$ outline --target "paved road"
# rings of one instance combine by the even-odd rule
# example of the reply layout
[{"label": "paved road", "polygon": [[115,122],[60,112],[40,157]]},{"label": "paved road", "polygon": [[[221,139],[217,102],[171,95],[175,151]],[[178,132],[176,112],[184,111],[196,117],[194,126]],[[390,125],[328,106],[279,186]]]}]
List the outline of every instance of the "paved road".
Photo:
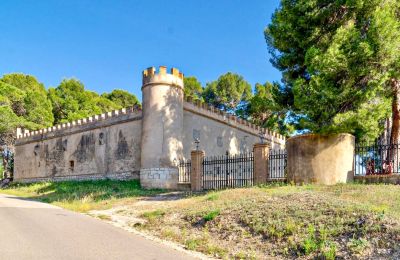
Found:
[{"label": "paved road", "polygon": [[143,259],[193,259],[193,257],[158,243],[128,232],[88,216],[64,210],[47,204],[26,200],[12,196],[0,194],[0,259],[39,259],[43,260],[50,259]]}]

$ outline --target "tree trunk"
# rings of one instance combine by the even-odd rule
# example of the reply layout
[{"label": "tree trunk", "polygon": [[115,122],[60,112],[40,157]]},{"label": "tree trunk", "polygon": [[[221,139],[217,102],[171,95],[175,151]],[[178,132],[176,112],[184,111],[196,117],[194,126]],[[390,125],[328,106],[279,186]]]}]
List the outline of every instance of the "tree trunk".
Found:
[{"label": "tree trunk", "polygon": [[387,173],[398,172],[399,163],[398,158],[399,149],[400,115],[400,80],[394,79],[391,80],[392,96],[392,125],[389,146],[387,158],[386,163],[386,167],[390,167],[385,172]]}]

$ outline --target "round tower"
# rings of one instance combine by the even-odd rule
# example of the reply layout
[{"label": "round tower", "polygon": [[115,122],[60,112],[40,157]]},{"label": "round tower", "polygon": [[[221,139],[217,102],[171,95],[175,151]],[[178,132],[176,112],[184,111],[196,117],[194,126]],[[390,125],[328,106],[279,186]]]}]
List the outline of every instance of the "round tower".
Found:
[{"label": "round tower", "polygon": [[153,66],[143,71],[142,98],[142,131],[141,154],[141,169],[140,173],[141,185],[148,188],[162,188],[173,189],[177,188],[178,180],[178,172],[177,163],[183,154],[182,136],[183,126],[183,90],[184,86],[183,81],[183,75],[177,68],[172,68],[170,73],[167,73],[167,68],[161,65],[158,72]]}]

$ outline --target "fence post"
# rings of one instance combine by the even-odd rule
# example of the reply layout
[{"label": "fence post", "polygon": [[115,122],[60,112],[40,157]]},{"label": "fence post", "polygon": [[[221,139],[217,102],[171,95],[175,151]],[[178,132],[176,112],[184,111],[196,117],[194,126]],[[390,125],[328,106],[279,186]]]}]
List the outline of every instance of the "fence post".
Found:
[{"label": "fence post", "polygon": [[266,143],[256,143],[258,144],[254,144],[253,149],[254,163],[253,168],[254,166],[254,185],[262,184],[267,182],[267,180],[269,172],[269,158],[270,144]]},{"label": "fence post", "polygon": [[197,150],[193,150],[195,151],[191,151],[191,174],[190,178],[191,184],[191,190],[194,191],[201,191],[202,189],[202,172],[203,168],[202,165],[205,153],[203,152],[205,151]]}]

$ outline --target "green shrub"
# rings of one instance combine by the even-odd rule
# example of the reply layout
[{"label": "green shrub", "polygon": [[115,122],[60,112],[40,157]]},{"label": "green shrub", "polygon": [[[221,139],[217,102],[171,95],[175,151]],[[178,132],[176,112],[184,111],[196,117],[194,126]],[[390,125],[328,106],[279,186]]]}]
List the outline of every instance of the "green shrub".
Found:
[{"label": "green shrub", "polygon": [[205,221],[206,222],[214,220],[220,213],[220,210],[214,210],[207,213],[207,214],[203,216],[203,218]]}]

